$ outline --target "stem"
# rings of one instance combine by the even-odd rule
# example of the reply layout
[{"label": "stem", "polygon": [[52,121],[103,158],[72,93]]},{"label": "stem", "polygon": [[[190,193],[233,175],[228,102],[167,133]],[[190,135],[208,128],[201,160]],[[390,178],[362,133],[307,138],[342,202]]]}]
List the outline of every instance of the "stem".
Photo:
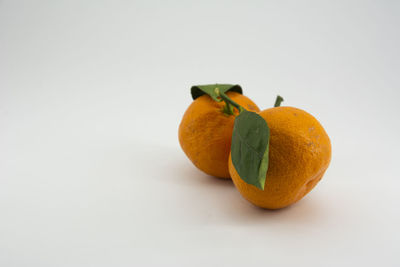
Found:
[{"label": "stem", "polygon": [[275,107],[279,107],[284,100],[280,95],[277,95],[276,100],[274,106]]},{"label": "stem", "polygon": [[225,114],[230,115],[234,115],[233,108],[234,107],[230,104],[228,103],[230,102],[225,102],[226,105],[224,106],[223,111]]},{"label": "stem", "polygon": [[218,94],[224,101],[229,108],[229,104],[230,104],[236,108],[238,109],[239,113],[241,113],[244,109],[244,108],[232,100],[227,96],[223,93],[218,90]]}]

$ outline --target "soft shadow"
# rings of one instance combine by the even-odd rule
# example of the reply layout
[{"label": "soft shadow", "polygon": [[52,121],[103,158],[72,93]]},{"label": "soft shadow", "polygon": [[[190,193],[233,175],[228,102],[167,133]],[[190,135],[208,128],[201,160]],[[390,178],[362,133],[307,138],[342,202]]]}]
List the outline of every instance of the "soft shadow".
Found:
[{"label": "soft shadow", "polygon": [[[209,176],[203,173],[187,162],[176,162],[181,166],[175,170],[181,174],[176,173],[177,177],[175,182],[189,186],[202,187],[207,188],[208,197],[213,198],[218,198],[219,202],[215,201],[210,208],[217,209],[218,219],[214,218],[213,223],[221,224],[242,225],[272,224],[276,223],[290,225],[306,224],[318,220],[324,216],[323,207],[316,198],[312,196],[312,192],[297,203],[285,208],[277,210],[270,210],[257,207],[244,199],[236,189],[230,179],[221,179]],[[202,217],[194,221],[203,222]],[[192,214],[195,216],[203,216],[200,214]],[[195,205],[198,205],[198,202],[194,201]],[[205,205],[209,202],[201,202]]]},{"label": "soft shadow", "polygon": [[207,186],[220,187],[233,187],[233,183],[231,179],[218,178],[213,176],[208,175],[204,173],[195,167],[192,163],[188,161],[183,161],[181,160],[174,163],[175,165],[174,170],[170,170],[174,175],[174,182],[183,185]]},{"label": "soft shadow", "polygon": [[269,210],[260,208],[253,205],[243,198],[234,186],[230,179],[223,179],[210,176],[197,169],[184,155],[180,155],[168,148],[161,150],[158,148],[158,156],[163,159],[165,166],[161,169],[165,172],[168,172],[168,179],[159,182],[173,184],[183,188],[178,188],[179,192],[179,198],[182,198],[182,203],[185,203],[183,208],[188,220],[195,224],[204,224],[245,225],[270,224],[291,225],[308,224],[325,216],[323,204],[321,204],[317,196],[313,196],[313,191],[308,195],[297,203],[285,208],[277,210]]},{"label": "soft shadow", "polygon": [[292,225],[307,224],[320,219],[324,216],[323,208],[316,199],[306,196],[305,198],[294,204],[288,207],[276,210],[270,210],[257,207],[248,202],[241,197],[240,202],[238,201],[226,208],[224,214],[238,224],[242,225],[253,224],[265,224],[276,223],[288,225]]}]

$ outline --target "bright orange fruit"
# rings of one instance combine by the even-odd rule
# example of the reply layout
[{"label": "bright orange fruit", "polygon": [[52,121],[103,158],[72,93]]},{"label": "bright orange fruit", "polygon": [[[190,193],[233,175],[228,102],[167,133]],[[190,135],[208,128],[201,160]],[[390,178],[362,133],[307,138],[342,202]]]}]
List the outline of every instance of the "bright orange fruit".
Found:
[{"label": "bright orange fruit", "polygon": [[269,167],[267,172],[264,190],[261,190],[254,186],[246,183],[241,179],[232,163],[231,159],[229,159],[229,172],[236,187],[243,197],[255,205],[263,208],[274,209],[283,208],[296,202],[310,192],[321,179],[329,165],[331,158],[331,145],[329,137],[319,122],[311,115],[303,110],[291,107],[275,107],[260,112],[259,114],[267,123],[270,129],[269,154]]},{"label": "bright orange fruit", "polygon": [[[222,178],[230,178],[228,162],[231,144],[231,140],[235,116],[225,114],[223,110],[225,104],[223,101],[219,102],[214,101],[209,95],[202,95],[193,101],[186,111],[179,127],[179,142],[184,152],[197,168],[210,175]],[[255,103],[247,97],[236,92],[227,92],[226,95],[244,108],[250,111],[258,112],[260,110]]]}]

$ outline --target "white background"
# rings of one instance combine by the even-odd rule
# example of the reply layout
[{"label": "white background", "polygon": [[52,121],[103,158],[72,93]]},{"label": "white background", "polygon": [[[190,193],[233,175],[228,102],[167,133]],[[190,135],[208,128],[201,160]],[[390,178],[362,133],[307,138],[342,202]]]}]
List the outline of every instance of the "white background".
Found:
[{"label": "white background", "polygon": [[[400,184],[399,170],[400,88],[400,5],[398,1],[53,1],[2,1],[0,5],[0,266],[336,266],[399,266]],[[180,149],[177,136],[178,123],[191,100],[189,89],[192,84],[216,83],[241,83],[245,93],[263,109],[271,107],[278,93],[286,99],[283,104],[303,108],[319,119],[331,137],[333,152],[332,162],[321,183],[299,203],[283,210],[269,211],[256,208],[244,200],[231,183],[204,175],[193,166]]]}]

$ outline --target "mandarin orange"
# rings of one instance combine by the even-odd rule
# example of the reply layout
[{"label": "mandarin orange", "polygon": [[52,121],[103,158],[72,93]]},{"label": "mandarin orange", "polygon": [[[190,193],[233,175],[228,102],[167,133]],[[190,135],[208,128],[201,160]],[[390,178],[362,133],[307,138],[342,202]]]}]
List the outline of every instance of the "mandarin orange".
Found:
[{"label": "mandarin orange", "polygon": [[[179,127],[179,142],[184,152],[197,168],[210,175],[222,178],[230,178],[228,166],[228,162],[231,144],[231,140],[236,111],[234,115],[229,115],[224,112],[225,103],[223,101],[219,102],[214,101],[209,95],[202,95],[194,100],[185,112]],[[228,91],[226,95],[247,110],[257,112],[260,110],[255,103],[247,97],[239,93]]]},{"label": "mandarin orange", "polygon": [[230,158],[229,161],[229,169],[231,177],[236,187],[242,196],[253,204],[262,208],[277,209],[291,205],[299,200],[312,190],[321,179],[329,165],[331,158],[331,145],[329,137],[319,122],[310,114],[300,109],[291,107],[275,107],[260,112],[259,114],[267,123],[270,129],[269,150],[269,167],[267,172],[264,190],[258,188],[243,181],[237,172]]}]

